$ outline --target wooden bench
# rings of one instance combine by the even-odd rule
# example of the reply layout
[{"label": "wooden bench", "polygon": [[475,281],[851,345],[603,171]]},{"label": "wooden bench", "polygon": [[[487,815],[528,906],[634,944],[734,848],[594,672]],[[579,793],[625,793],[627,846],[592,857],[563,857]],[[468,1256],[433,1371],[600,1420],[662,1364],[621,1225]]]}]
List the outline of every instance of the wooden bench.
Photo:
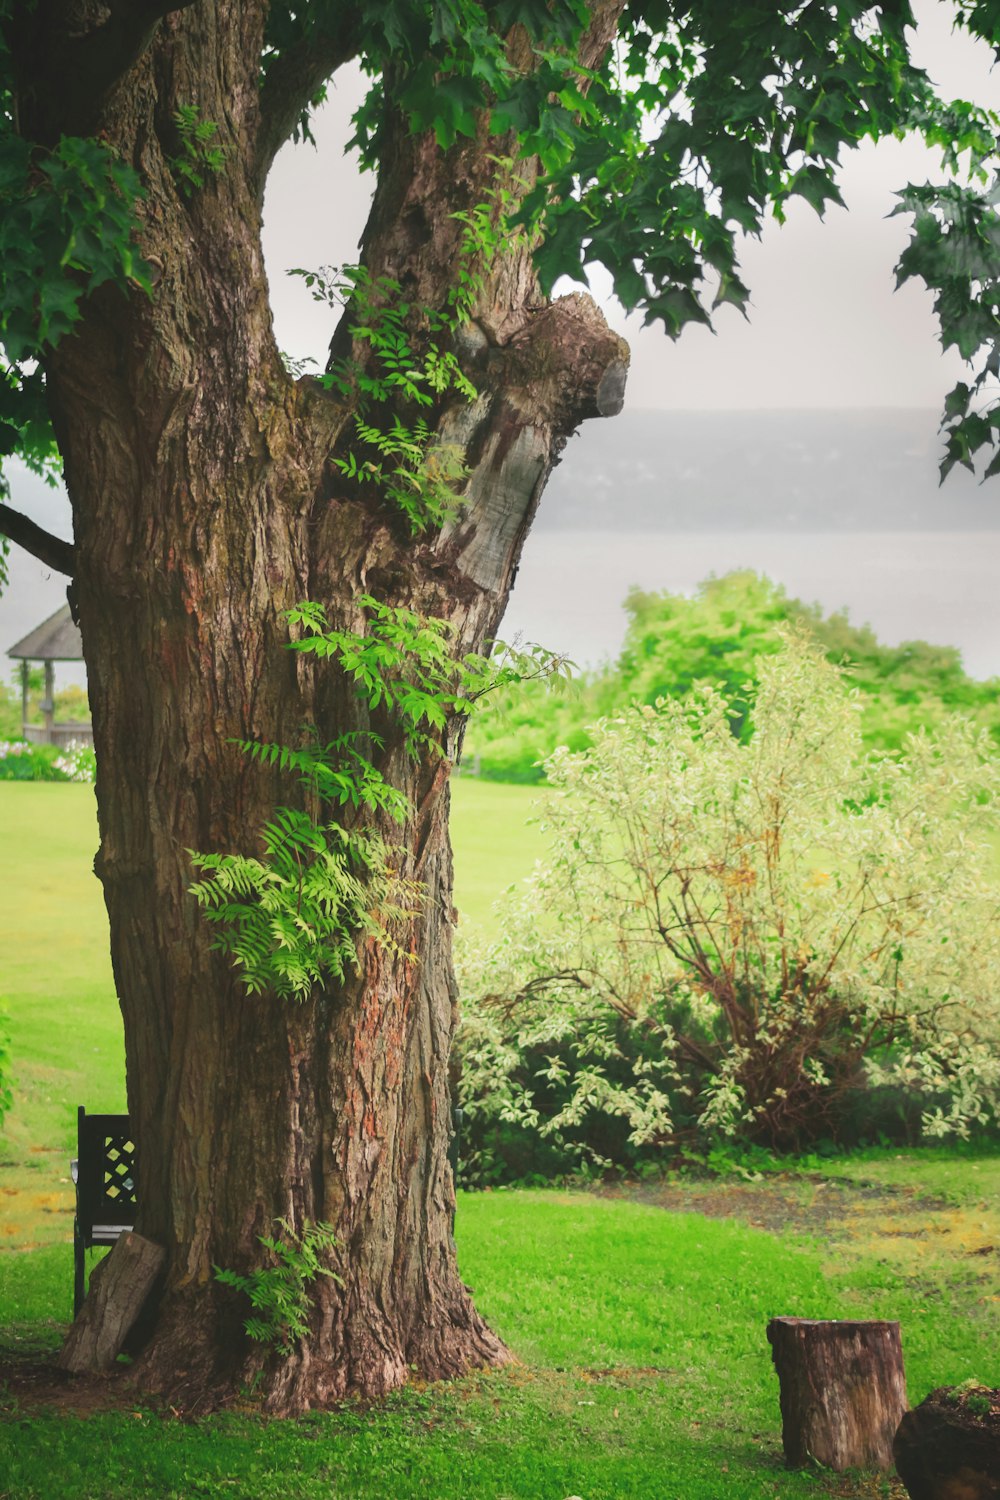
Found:
[{"label": "wooden bench", "polygon": [[136,1210],[135,1167],[135,1147],[127,1114],[88,1114],[81,1105],[78,1111],[78,1155],[71,1163],[71,1175],[76,1187],[76,1209],[74,1225],[74,1319],[78,1313],[85,1297],[85,1252],[95,1246],[110,1246],[133,1227]]}]

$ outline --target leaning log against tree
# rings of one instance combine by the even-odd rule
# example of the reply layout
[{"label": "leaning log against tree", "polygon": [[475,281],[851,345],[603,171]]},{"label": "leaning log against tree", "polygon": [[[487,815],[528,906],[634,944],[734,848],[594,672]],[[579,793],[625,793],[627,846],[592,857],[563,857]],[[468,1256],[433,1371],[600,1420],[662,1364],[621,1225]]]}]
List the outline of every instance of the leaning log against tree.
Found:
[{"label": "leaning log against tree", "polygon": [[768,1323],[767,1335],[780,1385],[783,1447],[788,1465],[799,1468],[814,1460],[838,1473],[850,1468],[893,1468],[892,1438],[907,1406],[899,1323],[876,1321],[825,1321],[780,1317]]},{"label": "leaning log against tree", "polygon": [[121,1234],[109,1253],[94,1270],[85,1304],[75,1321],[58,1359],[59,1367],[76,1374],[107,1371],[114,1365],[143,1309],[166,1260],[166,1251],[133,1231]]}]

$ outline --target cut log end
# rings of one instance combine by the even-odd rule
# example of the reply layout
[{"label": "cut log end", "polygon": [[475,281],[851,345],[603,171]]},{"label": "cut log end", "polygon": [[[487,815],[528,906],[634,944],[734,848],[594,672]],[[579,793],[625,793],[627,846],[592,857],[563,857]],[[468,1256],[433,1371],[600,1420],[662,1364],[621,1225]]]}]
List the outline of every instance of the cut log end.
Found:
[{"label": "cut log end", "polygon": [[893,1438],[907,1405],[899,1323],[882,1321],[823,1321],[784,1317],[772,1319],[766,1330],[780,1387],[783,1447],[789,1467],[803,1467],[813,1460],[838,1473],[851,1468],[890,1470],[893,1466]]},{"label": "cut log end", "polygon": [[68,1335],[57,1361],[59,1367],[75,1374],[104,1373],[112,1367],[140,1313],[167,1256],[164,1248],[132,1231],[120,1236],[105,1259],[92,1273],[88,1296]]}]

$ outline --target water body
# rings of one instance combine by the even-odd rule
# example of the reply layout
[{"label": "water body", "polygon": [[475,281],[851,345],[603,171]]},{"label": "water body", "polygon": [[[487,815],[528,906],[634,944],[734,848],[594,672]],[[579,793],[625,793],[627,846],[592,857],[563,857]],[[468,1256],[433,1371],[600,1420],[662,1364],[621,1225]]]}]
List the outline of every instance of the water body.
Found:
[{"label": "water body", "polygon": [[[611,422],[589,421],[569,443],[551,481],[527,547],[503,630],[565,652],[581,665],[594,665],[618,653],[625,627],[623,602],[629,587],[689,592],[711,574],[750,567],[827,611],[846,608],[855,624],[867,623],[890,645],[912,638],[960,648],[967,671],[978,677],[1000,676],[1000,480],[982,484],[959,469],[939,488],[938,415],[930,410],[678,412],[627,411]],[[9,589],[0,599],[0,673],[6,669],[2,653],[65,602],[65,582],[14,548]],[[62,537],[71,535],[67,497],[11,464],[13,503]],[[58,680],[82,680],[82,667],[62,667]]]},{"label": "water body", "polygon": [[846,608],[853,624],[869,624],[887,645],[915,639],[959,647],[966,670],[979,679],[1000,675],[1000,531],[784,532],[618,532],[599,530],[586,532],[542,531],[530,536],[501,633],[508,639],[515,634],[571,656],[581,666],[593,666],[618,654],[626,627],[623,602],[630,587],[688,593],[709,576],[747,567],[764,574],[807,603],[817,602],[828,612]]}]

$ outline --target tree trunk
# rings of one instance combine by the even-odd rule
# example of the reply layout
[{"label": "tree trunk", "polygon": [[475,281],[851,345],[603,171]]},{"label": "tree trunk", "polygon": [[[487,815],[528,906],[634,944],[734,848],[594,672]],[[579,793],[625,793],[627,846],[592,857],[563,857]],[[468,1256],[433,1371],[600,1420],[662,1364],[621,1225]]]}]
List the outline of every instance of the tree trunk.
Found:
[{"label": "tree trunk", "polygon": [[892,1438],[907,1406],[899,1324],[891,1322],[820,1321],[783,1317],[771,1320],[766,1331],[780,1385],[783,1447],[788,1465],[799,1468],[814,1460],[838,1473],[850,1468],[893,1468]]},{"label": "tree trunk", "polygon": [[[295,785],[242,756],[233,740],[300,744],[303,724],[315,725],[321,742],[370,725],[368,711],[349,687],[286,646],[282,612],[305,598],[323,603],[333,624],[358,629],[360,592],[452,621],[457,655],[480,649],[499,623],[540,492],[567,436],[583,417],[619,409],[628,351],[586,297],[543,303],[524,246],[509,247],[487,273],[477,313],[458,346],[480,396],[437,411],[438,432],[465,447],[471,473],[460,518],[415,540],[380,497],[342,480],[333,464],[354,448],[354,400],[286,375],[273,338],[260,245],[260,52],[264,6],[221,0],[168,15],[121,85],[107,94],[94,127],[143,173],[143,250],[158,278],[153,298],[104,288],[47,363],[48,388],[75,517],[78,605],[92,701],[101,845],[96,863],[109,911],[113,965],[125,1026],[129,1108],[137,1145],[139,1233],[167,1247],[164,1284],[134,1376],[193,1409],[221,1399],[255,1375],[268,1410],[292,1413],[357,1392],[377,1397],[418,1372],[433,1380],[508,1357],[476,1312],[455,1266],[447,1062],[455,1018],[448,759],[408,760],[390,724],[381,771],[410,798],[406,828],[381,830],[400,847],[401,874],[424,884],[425,897],[396,953],[367,942],[358,979],[294,1003],[245,994],[190,897],[190,850],[258,853],[257,832],[278,803],[295,800]],[[420,307],[441,308],[458,269],[462,227],[451,215],[490,200],[498,144],[483,136],[442,153],[431,138],[408,138],[389,109],[383,171],[363,247],[366,265],[404,286],[419,336]],[[311,1298],[308,1335],[288,1360],[264,1353],[243,1336],[244,1299],[215,1281],[215,1266],[248,1273],[278,1219],[332,1223],[340,1244]],[[174,180],[175,110],[190,101],[219,126],[226,167],[193,193]],[[36,92],[25,107],[25,129],[36,140],[67,126],[43,113],[59,106]]]}]

